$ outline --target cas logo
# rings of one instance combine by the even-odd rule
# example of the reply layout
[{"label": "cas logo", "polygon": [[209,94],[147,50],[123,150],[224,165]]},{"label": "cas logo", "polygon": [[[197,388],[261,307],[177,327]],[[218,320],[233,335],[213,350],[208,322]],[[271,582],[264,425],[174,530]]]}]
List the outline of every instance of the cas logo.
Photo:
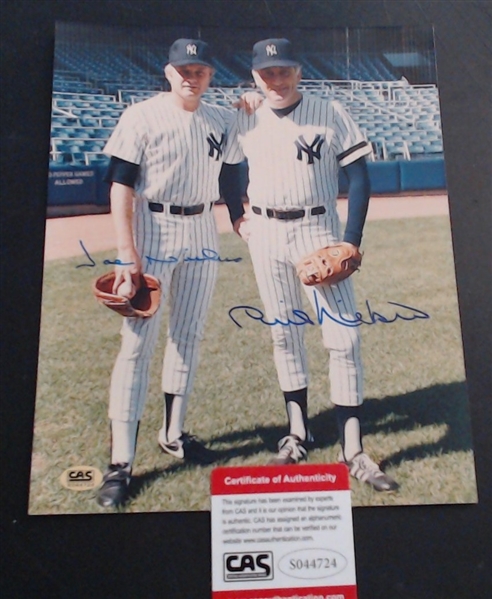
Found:
[{"label": "cas logo", "polygon": [[60,477],[60,481],[63,486],[68,489],[78,491],[82,491],[91,490],[97,487],[101,484],[103,476],[100,470],[96,468],[82,465],[83,466],[75,466],[65,470]]},{"label": "cas logo", "polygon": [[239,553],[232,553],[224,554],[224,581],[229,582],[241,580],[273,580],[273,553],[268,551],[263,552]]}]

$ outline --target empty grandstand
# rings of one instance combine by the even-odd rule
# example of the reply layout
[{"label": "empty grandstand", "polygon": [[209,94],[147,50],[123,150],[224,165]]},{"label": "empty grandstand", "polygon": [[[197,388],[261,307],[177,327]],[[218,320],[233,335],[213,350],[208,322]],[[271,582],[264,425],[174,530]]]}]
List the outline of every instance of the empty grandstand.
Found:
[{"label": "empty grandstand", "polygon": [[[443,150],[438,92],[435,80],[435,68],[428,42],[415,35],[413,45],[408,44],[409,35],[406,31],[399,36],[407,40],[406,45],[391,43],[391,47],[380,42],[374,46],[374,33],[371,29],[371,46],[364,50],[364,30],[333,32],[331,52],[305,47],[300,54],[304,77],[299,88],[305,93],[339,100],[350,112],[372,146],[371,163],[427,160],[431,158],[443,159]],[[159,36],[105,28],[112,34],[102,35],[100,28],[62,24],[57,27],[53,84],[50,169],[59,170],[68,167],[103,167],[108,161],[102,151],[106,141],[126,106],[166,90],[162,71],[168,47],[162,41],[192,34],[185,32],[160,31]],[[232,52],[229,44],[216,54],[214,84],[203,98],[208,102],[228,106],[250,85],[250,45],[245,41]],[[392,40],[397,34],[391,31]]]},{"label": "empty grandstand", "polygon": [[[443,155],[438,93],[435,85],[414,85],[401,81],[352,81],[302,80],[300,87],[304,93],[340,100],[351,113],[373,148],[372,160],[384,160],[405,159]],[[74,162],[88,164],[105,159],[102,153],[103,145],[125,107],[159,92],[154,89],[118,89],[116,95],[98,93],[53,91],[51,160],[56,163]],[[237,86],[211,88],[204,98],[208,102],[229,106],[245,89]]]}]

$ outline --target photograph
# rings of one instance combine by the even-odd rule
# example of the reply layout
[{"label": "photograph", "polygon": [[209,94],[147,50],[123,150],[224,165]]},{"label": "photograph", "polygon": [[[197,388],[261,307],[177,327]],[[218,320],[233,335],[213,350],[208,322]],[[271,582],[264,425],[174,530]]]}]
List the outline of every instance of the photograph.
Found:
[{"label": "photograph", "polygon": [[45,515],[206,511],[210,509],[210,474],[215,466],[345,463],[350,473],[352,506],[477,504],[475,469],[449,207],[433,27],[245,28],[180,27],[134,28],[58,21],[55,36],[40,334],[28,514]]}]

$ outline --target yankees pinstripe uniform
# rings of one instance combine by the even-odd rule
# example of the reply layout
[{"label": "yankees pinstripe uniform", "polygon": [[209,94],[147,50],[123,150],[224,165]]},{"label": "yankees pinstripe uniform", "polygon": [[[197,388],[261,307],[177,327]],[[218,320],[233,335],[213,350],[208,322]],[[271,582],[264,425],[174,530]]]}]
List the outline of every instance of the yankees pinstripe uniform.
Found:
[{"label": "yankees pinstripe uniform", "polygon": [[164,451],[176,457],[207,463],[214,461],[214,454],[195,439],[182,431],[186,408],[198,362],[198,351],[217,276],[218,262],[202,258],[218,250],[218,236],[212,208],[219,195],[219,180],[231,112],[224,108],[208,105],[200,101],[213,73],[208,55],[208,46],[199,40],[177,40],[171,48],[166,74],[171,83],[172,93],[163,93],[129,107],[123,114],[105,148],[113,161],[109,178],[116,196],[122,183],[124,193],[130,189],[134,205],[132,218],[134,247],[130,254],[134,259],[120,258],[128,267],[136,262],[140,270],[156,276],[161,282],[163,297],[157,313],[151,319],[125,318],[121,329],[122,343],[111,378],[109,413],[112,425],[112,459],[97,498],[102,506],[117,506],[127,499],[131,468],[134,457],[138,424],[142,416],[147,394],[150,362],[158,337],[165,300],[170,301],[170,317],[162,376],[162,386],[165,396],[163,425],[159,433],[159,444]]},{"label": "yankees pinstripe uniform", "polygon": [[303,290],[317,314],[326,314],[321,323],[323,343],[329,353],[329,371],[331,399],[341,415],[342,459],[348,462],[358,453],[356,470],[371,471],[370,483],[379,491],[395,485],[363,452],[359,428],[358,407],[363,403],[363,371],[358,327],[340,326],[340,319],[355,320],[356,308],[352,279],[347,279],[336,285],[303,286],[297,277],[295,265],[301,258],[317,249],[342,242],[359,245],[369,196],[351,200],[356,207],[343,234],[336,209],[339,168],[357,164],[359,169],[365,169],[364,156],[370,152],[370,147],[349,115],[338,102],[300,94],[296,87],[300,79],[299,63],[293,58],[291,44],[283,38],[258,41],[253,50],[253,77],[266,96],[266,102],[252,116],[239,112],[231,129],[232,143],[225,161],[247,158],[249,166],[248,194],[251,206],[249,248],[260,295],[268,322],[291,323],[271,327],[275,364],[281,389],[284,393],[291,433],[280,441],[278,455],[274,463],[293,463],[305,457],[309,432],[307,424],[307,399],[308,371],[303,326],[296,325],[295,311],[302,308]]},{"label": "yankees pinstripe uniform", "polygon": [[[105,152],[123,159],[140,164],[140,175],[135,188],[135,238],[145,271],[159,278],[165,294],[168,289],[173,303],[163,376],[166,391],[178,395],[189,395],[197,362],[198,342],[202,336],[206,313],[210,302],[218,266],[217,261],[198,261],[204,248],[218,252],[218,239],[212,207],[219,195],[218,186],[223,142],[226,130],[226,113],[224,109],[203,104],[191,114],[173,106],[168,95],[161,94],[128,109],[108,142]],[[110,401],[110,418],[122,420],[139,420],[142,414],[147,388],[147,364],[157,339],[162,309],[154,317],[146,320],[125,319],[123,325],[123,346],[113,374]],[[197,205],[205,207],[200,213],[183,216],[172,212],[172,207],[195,209]],[[145,131],[145,151],[140,137],[132,139],[128,130]],[[137,360],[133,356],[143,350],[145,354]]]},{"label": "yankees pinstripe uniform", "polygon": [[[319,248],[337,243],[341,240],[340,225],[336,209],[338,170],[337,157],[349,149],[358,148],[346,154],[341,160],[352,161],[369,152],[369,147],[339,104],[306,95],[287,120],[280,118],[265,104],[251,118],[241,112],[237,119],[238,156],[245,155],[248,159],[250,178],[248,193],[252,207],[250,249],[260,292],[268,319],[286,322],[301,305],[300,285],[294,268],[286,268],[288,264],[294,265],[305,255]],[[357,328],[343,327],[326,318],[322,326],[324,343],[331,352],[331,390],[333,402],[342,405],[359,405],[362,401],[362,369]],[[302,342],[304,330],[301,326],[273,327],[275,359],[281,388],[286,392],[307,386],[307,372],[305,350]],[[351,279],[335,287],[304,287],[314,307],[316,294],[319,305],[331,313],[353,318],[356,311]],[[289,210],[305,209],[305,215],[301,219],[281,220],[267,216],[268,209]]]}]

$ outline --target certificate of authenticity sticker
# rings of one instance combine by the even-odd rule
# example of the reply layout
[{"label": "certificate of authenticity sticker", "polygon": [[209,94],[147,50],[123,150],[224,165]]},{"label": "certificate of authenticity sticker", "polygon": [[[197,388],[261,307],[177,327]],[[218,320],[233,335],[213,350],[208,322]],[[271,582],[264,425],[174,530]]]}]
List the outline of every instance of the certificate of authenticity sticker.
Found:
[{"label": "certificate of authenticity sticker", "polygon": [[352,519],[348,469],[343,464],[315,464],[311,465],[234,467],[217,468],[211,474],[212,570],[212,599],[357,599]]}]

